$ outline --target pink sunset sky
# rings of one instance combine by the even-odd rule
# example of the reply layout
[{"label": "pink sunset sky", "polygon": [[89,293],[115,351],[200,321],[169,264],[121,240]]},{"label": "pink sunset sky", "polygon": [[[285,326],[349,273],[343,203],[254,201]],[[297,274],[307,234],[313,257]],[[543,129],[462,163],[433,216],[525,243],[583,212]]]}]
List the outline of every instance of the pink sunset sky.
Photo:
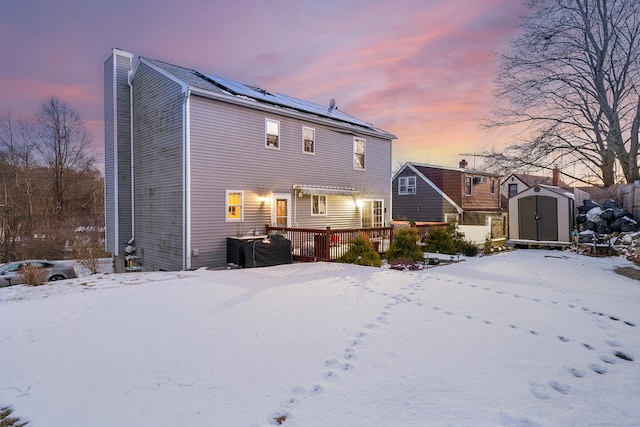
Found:
[{"label": "pink sunset sky", "polygon": [[456,167],[463,153],[473,153],[509,142],[508,134],[482,131],[480,121],[489,117],[494,104],[493,83],[497,68],[495,53],[504,49],[507,41],[516,31],[524,6],[520,0],[240,0],[230,1],[208,0],[126,0],[98,1],[66,0],[0,1],[0,110],[10,110],[23,117],[32,114],[51,96],[57,96],[79,113],[92,135],[96,158],[103,160],[103,63],[114,46],[132,53],[259,86],[265,89],[325,105],[334,97],[338,108],[397,136],[393,149],[393,167],[407,160]]}]

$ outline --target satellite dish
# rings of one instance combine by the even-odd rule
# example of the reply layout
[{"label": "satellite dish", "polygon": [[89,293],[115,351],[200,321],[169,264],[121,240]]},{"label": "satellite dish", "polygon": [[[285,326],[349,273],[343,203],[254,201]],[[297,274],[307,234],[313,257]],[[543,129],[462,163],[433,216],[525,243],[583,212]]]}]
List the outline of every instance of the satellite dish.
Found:
[{"label": "satellite dish", "polygon": [[333,98],[331,98],[330,103],[328,110],[328,113],[330,113],[336,108],[335,105],[335,99]]}]

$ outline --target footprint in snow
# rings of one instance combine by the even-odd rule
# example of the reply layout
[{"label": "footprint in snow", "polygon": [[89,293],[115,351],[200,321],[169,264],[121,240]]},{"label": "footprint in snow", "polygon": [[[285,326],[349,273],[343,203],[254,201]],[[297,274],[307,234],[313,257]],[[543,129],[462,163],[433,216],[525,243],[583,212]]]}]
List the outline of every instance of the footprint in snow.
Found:
[{"label": "footprint in snow", "polygon": [[568,342],[569,340],[569,338],[562,336],[558,336],[558,339],[563,342]]},{"label": "footprint in snow", "polygon": [[353,339],[350,344],[352,347],[356,347],[362,344],[362,340],[358,339]]},{"label": "footprint in snow", "polygon": [[335,366],[338,362],[338,360],[334,358],[329,359],[325,360],[324,365],[324,366],[328,367]]},{"label": "footprint in snow", "polygon": [[365,332],[358,332],[356,335],[357,338],[363,338],[367,336],[368,334]]},{"label": "footprint in snow", "polygon": [[594,350],[594,347],[592,345],[585,343],[583,343],[582,346],[589,350]]},{"label": "footprint in snow", "polygon": [[562,394],[569,394],[571,391],[571,387],[554,380],[549,382],[549,386],[556,391]]},{"label": "footprint in snow", "polygon": [[534,330],[529,330],[529,332],[530,334],[535,336],[539,335],[539,332],[538,332]]},{"label": "footprint in snow", "polygon": [[349,363],[344,363],[341,368],[342,371],[344,372],[348,372],[353,370],[355,366]]},{"label": "footprint in snow", "polygon": [[374,323],[370,323],[364,326],[368,329],[376,329],[377,327],[378,326]]},{"label": "footprint in snow", "polygon": [[613,340],[605,340],[605,343],[612,347],[618,347],[622,344],[620,342]]},{"label": "footprint in snow", "polygon": [[292,388],[291,393],[295,395],[300,396],[307,394],[307,391],[305,387],[300,386],[296,386]]},{"label": "footprint in snow", "polygon": [[311,396],[315,396],[320,395],[324,393],[324,387],[320,384],[315,384],[311,386],[308,392],[309,395]]},{"label": "footprint in snow", "polygon": [[337,374],[333,371],[327,371],[323,373],[322,378],[328,380],[333,380],[337,379]]},{"label": "footprint in snow", "polygon": [[620,359],[627,361],[633,361],[634,359],[626,354],[620,351],[618,351],[613,354]]},{"label": "footprint in snow", "polygon": [[607,373],[608,371],[609,370],[605,367],[600,365],[595,364],[591,364],[590,366],[589,364],[589,368],[596,373],[601,375]]},{"label": "footprint in snow", "polygon": [[636,324],[632,322],[628,321],[625,321],[623,322],[629,326],[633,326],[632,327],[636,326]]},{"label": "footprint in snow", "polygon": [[291,408],[299,406],[301,402],[300,400],[294,397],[291,397],[285,402],[284,406],[287,408]]},{"label": "footprint in snow", "polygon": [[543,384],[532,382],[530,383],[531,389],[531,393],[537,398],[541,400],[549,400],[551,399],[551,395],[547,393],[547,387]]},{"label": "footprint in snow", "polygon": [[566,367],[568,368],[565,368],[570,374],[577,378],[581,378],[585,377],[586,373],[585,371],[580,369],[571,367]]},{"label": "footprint in snow", "polygon": [[608,364],[614,364],[616,363],[616,359],[610,356],[606,355],[602,355],[599,359]]}]

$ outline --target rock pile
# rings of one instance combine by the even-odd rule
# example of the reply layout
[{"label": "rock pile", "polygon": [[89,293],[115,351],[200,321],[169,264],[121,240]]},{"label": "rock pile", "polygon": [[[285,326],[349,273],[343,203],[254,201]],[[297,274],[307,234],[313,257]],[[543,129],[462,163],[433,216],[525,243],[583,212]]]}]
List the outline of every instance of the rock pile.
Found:
[{"label": "rock pile", "polygon": [[576,219],[580,231],[579,238],[579,243],[592,244],[600,248],[609,248],[610,252],[626,258],[640,265],[640,236],[639,225],[633,218],[632,214],[620,208],[614,200],[608,200],[601,205],[586,199],[581,206],[577,208],[578,212]]}]

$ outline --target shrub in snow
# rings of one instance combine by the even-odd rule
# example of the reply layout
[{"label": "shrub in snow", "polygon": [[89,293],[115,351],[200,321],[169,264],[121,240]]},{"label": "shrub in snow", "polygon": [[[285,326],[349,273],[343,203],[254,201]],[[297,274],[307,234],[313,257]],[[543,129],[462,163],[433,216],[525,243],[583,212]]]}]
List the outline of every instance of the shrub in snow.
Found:
[{"label": "shrub in snow", "polygon": [[413,228],[402,228],[395,232],[392,244],[386,254],[386,258],[392,263],[397,260],[401,260],[404,262],[410,262],[423,261],[424,258],[422,250],[417,243],[419,236],[417,229]]},{"label": "shrub in snow", "polygon": [[337,259],[337,262],[354,264],[359,265],[381,267],[382,263],[379,255],[370,241],[362,235],[360,235],[352,240],[348,251],[344,255]]},{"label": "shrub in snow", "polygon": [[29,422],[22,422],[19,418],[13,417],[11,415],[13,411],[11,407],[0,407],[0,427],[22,427],[26,426]]},{"label": "shrub in snow", "polygon": [[424,251],[435,253],[449,254],[452,255],[456,253],[457,249],[449,230],[441,228],[433,229],[426,235],[425,240],[426,246]]}]

